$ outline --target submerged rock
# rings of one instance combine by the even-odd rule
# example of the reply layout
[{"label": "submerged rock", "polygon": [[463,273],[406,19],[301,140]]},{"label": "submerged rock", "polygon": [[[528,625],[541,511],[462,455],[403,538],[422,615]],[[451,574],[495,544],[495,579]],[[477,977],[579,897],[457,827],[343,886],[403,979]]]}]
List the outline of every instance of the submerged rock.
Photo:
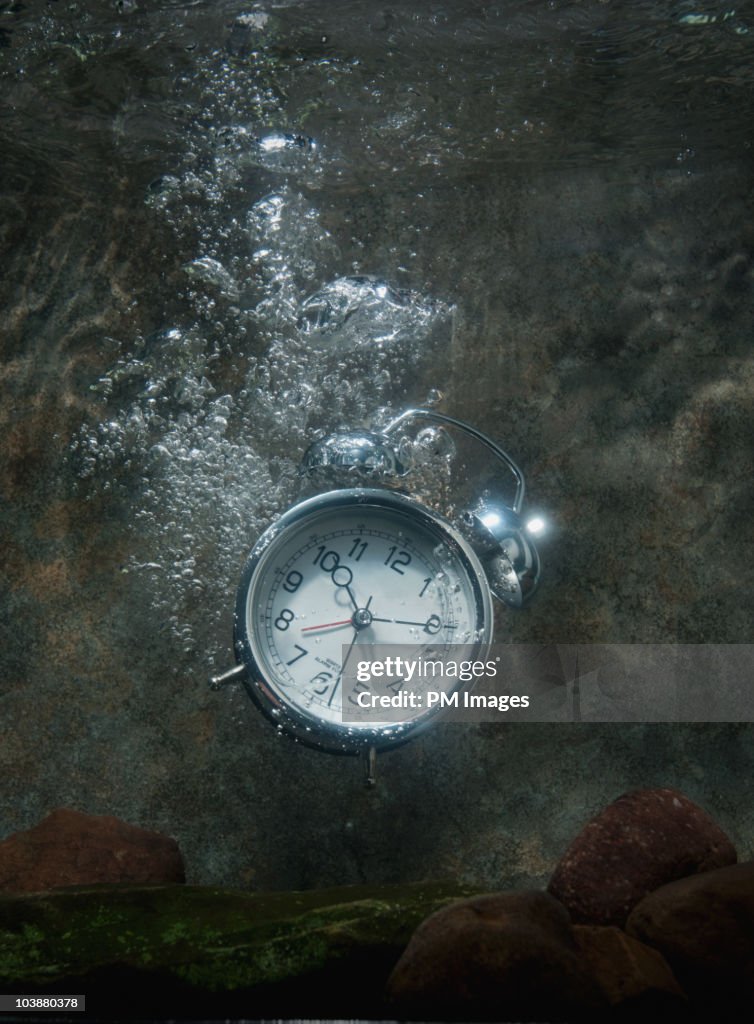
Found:
[{"label": "submerged rock", "polygon": [[611,1007],[627,1011],[658,1013],[683,1008],[685,997],[671,969],[661,953],[630,936],[617,927],[576,925],[573,930],[583,964],[600,987]]},{"label": "submerged rock", "polygon": [[621,796],[590,821],[575,838],[557,866],[547,890],[565,905],[576,923],[623,926],[633,907],[650,892],[674,880],[735,863],[737,854],[729,838],[703,810],[678,791],[667,788],[637,790]]},{"label": "submerged rock", "polygon": [[420,925],[388,981],[388,990],[394,1012],[401,1018],[428,1020],[545,1020],[594,1011],[608,1005],[606,997],[582,964],[567,912],[556,900],[542,892],[524,891],[477,896],[439,911]]},{"label": "submerged rock", "polygon": [[627,922],[628,933],[662,952],[691,996],[711,1001],[718,1007],[728,1001],[742,1000],[747,1002],[747,1017],[751,1012],[751,998],[754,994],[754,863],[748,862],[685,878],[666,885],[646,897],[633,910]]},{"label": "submerged rock", "polygon": [[68,808],[58,808],[31,829],[15,833],[0,843],[0,892],[37,892],[58,887],[99,883],[171,883],[185,881],[184,863],[176,841],[169,837],[129,824],[111,816],[90,815]]},{"label": "submerged rock", "polygon": [[87,992],[87,1010],[106,1016],[116,1010],[124,1016],[175,1017],[370,1017],[380,1010],[386,979],[420,921],[451,901],[469,895],[469,888],[436,883],[389,887],[347,887],[307,892],[254,893],[194,886],[97,886],[29,896],[0,897],[0,991],[32,993]]}]

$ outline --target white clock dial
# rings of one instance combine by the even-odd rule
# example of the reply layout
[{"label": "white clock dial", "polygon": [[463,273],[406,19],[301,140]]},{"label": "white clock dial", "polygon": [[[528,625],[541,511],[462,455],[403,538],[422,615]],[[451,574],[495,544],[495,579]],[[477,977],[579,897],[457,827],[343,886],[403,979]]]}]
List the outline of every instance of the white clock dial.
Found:
[{"label": "white clock dial", "polygon": [[474,556],[448,524],[409,499],[382,491],[337,492],[304,503],[286,515],[269,539],[260,541],[239,606],[253,663],[270,700],[302,721],[321,728],[351,733],[376,729],[374,720],[343,724],[342,708],[349,695],[343,683],[344,647],[347,658],[357,657],[360,646],[408,644],[430,649],[440,657],[458,643],[477,651],[487,648],[491,630],[489,599],[481,583],[481,570]]}]

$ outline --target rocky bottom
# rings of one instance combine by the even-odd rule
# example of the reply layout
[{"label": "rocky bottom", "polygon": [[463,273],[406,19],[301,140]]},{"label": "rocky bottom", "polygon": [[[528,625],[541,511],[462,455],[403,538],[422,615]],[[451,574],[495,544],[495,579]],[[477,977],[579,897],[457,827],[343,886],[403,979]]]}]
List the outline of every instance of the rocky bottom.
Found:
[{"label": "rocky bottom", "polygon": [[[704,811],[675,790],[648,789],[624,795],[589,822],[568,848],[553,874],[548,891],[521,890],[482,894],[452,883],[351,887],[303,892],[256,892],[181,885],[182,864],[173,842],[115,820],[59,810],[35,828],[0,844],[0,991],[43,996],[85,994],[87,1015],[102,1018],[345,1018],[429,1020],[710,1020],[748,1020],[754,988],[754,863],[739,863],[731,841]],[[97,883],[54,887],[56,858],[63,883],[97,879]]]}]

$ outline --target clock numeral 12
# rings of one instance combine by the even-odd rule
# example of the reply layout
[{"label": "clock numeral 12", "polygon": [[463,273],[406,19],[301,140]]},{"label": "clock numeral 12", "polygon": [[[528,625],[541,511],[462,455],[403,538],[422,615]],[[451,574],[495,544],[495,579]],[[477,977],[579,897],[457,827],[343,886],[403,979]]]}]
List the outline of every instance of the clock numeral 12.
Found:
[{"label": "clock numeral 12", "polygon": [[402,575],[405,573],[403,567],[408,566],[411,562],[411,556],[408,552],[401,550],[396,556],[397,546],[392,546],[383,565],[389,565],[392,570]]}]

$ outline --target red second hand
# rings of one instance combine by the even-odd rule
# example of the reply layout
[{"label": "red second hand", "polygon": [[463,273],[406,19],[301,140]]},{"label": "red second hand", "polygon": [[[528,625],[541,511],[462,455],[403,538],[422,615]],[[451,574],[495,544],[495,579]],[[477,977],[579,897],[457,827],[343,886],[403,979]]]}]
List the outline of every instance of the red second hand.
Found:
[{"label": "red second hand", "polygon": [[302,628],[302,632],[327,628],[349,624],[353,621],[349,618],[348,620],[343,620],[315,626],[306,627]]}]

